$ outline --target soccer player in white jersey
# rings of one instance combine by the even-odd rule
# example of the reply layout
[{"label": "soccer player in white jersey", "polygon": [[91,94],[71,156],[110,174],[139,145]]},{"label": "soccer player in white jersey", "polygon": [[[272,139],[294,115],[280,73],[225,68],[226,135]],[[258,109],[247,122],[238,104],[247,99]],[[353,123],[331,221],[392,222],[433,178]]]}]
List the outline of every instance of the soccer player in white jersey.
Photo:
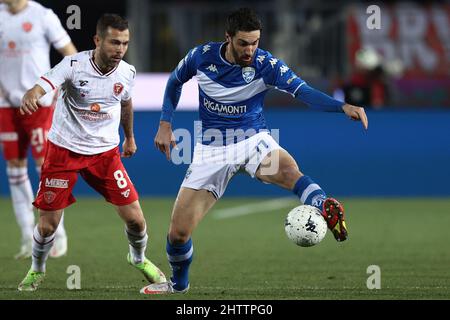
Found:
[{"label": "soccer player in white jersey", "polygon": [[[50,69],[50,60],[49,53],[51,45],[64,56],[75,54],[76,50],[58,18],[52,11],[33,1],[23,0],[0,0],[0,141],[3,146],[3,155],[7,163],[7,172],[10,188],[14,212],[22,234],[22,238],[20,251],[14,258],[29,258],[31,254],[32,239],[34,223],[34,216],[32,204],[34,197],[27,171],[27,152],[30,144],[38,175],[40,175],[46,144],[47,134],[51,124],[54,100],[54,93],[49,93],[40,102],[43,107],[31,116],[23,116],[18,113],[22,97],[27,90],[32,87],[42,74]],[[54,246],[50,253],[50,257],[59,257],[67,253],[67,238],[62,220],[57,230]]]},{"label": "soccer player in white jersey", "polygon": [[281,61],[266,51],[258,48],[262,23],[252,10],[243,8],[234,12],[228,17],[225,43],[209,43],[192,49],[173,72],[167,84],[159,129],[155,138],[155,146],[170,159],[170,146],[174,144],[171,123],[173,113],[178,101],[183,84],[195,75],[199,84],[200,116],[202,123],[202,140],[195,145],[193,161],[187,172],[174,205],[167,241],[166,251],[172,270],[172,276],[169,282],[145,286],[140,292],[147,294],[183,293],[189,289],[188,271],[193,257],[192,233],[202,218],[223,194],[230,179],[239,171],[244,171],[263,182],[275,184],[291,191],[298,196],[302,203],[315,206],[321,211],[336,239],[341,242],[347,238],[343,207],[336,199],[328,198],[323,190],[307,176],[300,172],[298,165],[289,153],[280,146],[268,132],[266,122],[262,112],[265,93],[273,87],[281,90],[319,110],[344,113],[354,120],[360,120],[367,130],[368,122],[364,109],[338,101],[310,87]]},{"label": "soccer player in white jersey", "polygon": [[164,274],[144,256],[147,242],[146,222],[138,200],[138,195],[122,163],[118,145],[120,141],[118,130],[121,124],[125,135],[122,157],[131,157],[137,150],[133,130],[133,116],[131,94],[135,79],[136,72],[134,67],[122,60],[128,48],[129,38],[128,22],[120,16],[113,14],[105,14],[99,19],[94,40],[96,46],[95,50],[81,52],[65,58],[56,66],[40,78],[35,86],[26,93],[22,100],[21,113],[33,113],[39,109],[38,101],[45,93],[60,87],[61,91],[57,100],[53,122],[48,135],[48,146],[43,164],[39,190],[34,204],[39,210],[39,224],[34,228],[32,266],[18,288],[22,291],[34,291],[45,277],[46,261],[63,209],[75,202],[72,190],[77,180],[77,173],[109,202],[114,205],[119,215],[125,221],[129,247],[128,262],[142,272],[150,283],[165,281]]}]

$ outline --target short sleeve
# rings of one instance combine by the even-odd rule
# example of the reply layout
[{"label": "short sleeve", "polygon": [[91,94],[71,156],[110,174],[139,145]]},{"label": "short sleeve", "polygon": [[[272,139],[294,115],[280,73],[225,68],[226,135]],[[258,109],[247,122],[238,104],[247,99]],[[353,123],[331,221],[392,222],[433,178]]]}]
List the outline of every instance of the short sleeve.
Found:
[{"label": "short sleeve", "polygon": [[58,17],[51,9],[47,9],[44,20],[45,26],[45,31],[48,41],[52,44],[55,49],[59,49],[65,46],[71,42],[69,35],[63,27]]},{"label": "short sleeve", "polygon": [[37,81],[38,86],[39,85],[47,92],[53,91],[55,89],[65,82],[66,80],[70,80],[73,72],[73,66],[77,61],[72,59],[72,56],[68,56],[64,58],[63,57],[62,61],[46,73]]}]

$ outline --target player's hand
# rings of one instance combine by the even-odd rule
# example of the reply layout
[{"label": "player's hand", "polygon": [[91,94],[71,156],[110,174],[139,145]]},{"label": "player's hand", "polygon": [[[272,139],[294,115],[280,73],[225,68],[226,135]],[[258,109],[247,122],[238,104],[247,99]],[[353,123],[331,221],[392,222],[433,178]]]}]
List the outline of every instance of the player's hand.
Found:
[{"label": "player's hand", "polygon": [[170,151],[171,151],[170,147],[176,148],[176,140],[171,128],[171,124],[168,122],[164,121],[160,121],[160,123],[158,131],[155,137],[154,142],[156,148],[163,153],[165,153],[167,160],[170,160]]},{"label": "player's hand", "polygon": [[40,107],[39,100],[42,95],[40,91],[41,90],[36,89],[36,86],[31,89],[27,91],[22,99],[22,101],[20,109],[20,113],[23,115],[27,114],[30,115],[36,111]]},{"label": "player's hand", "polygon": [[130,137],[132,138],[125,138],[125,139],[122,146],[123,151],[121,154],[122,157],[127,158],[131,157],[132,156],[136,153],[137,149],[137,145],[136,145],[134,137]]},{"label": "player's hand", "polygon": [[348,104],[343,105],[343,110],[347,116],[351,119],[355,121],[361,121],[363,125],[363,126],[367,131],[368,127],[368,119],[366,114],[364,110],[364,108],[355,106]]}]

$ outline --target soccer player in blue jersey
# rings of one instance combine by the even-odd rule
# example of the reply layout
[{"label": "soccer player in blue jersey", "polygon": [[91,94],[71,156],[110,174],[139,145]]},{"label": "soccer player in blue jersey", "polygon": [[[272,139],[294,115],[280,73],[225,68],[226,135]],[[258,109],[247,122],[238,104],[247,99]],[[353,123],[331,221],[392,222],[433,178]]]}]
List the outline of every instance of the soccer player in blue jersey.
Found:
[{"label": "soccer player in blue jersey", "polygon": [[323,190],[308,176],[304,175],[291,155],[279,145],[268,132],[263,112],[263,102],[266,92],[273,87],[286,92],[317,110],[344,113],[354,120],[361,121],[366,130],[369,125],[364,109],[338,101],[311,87],[291,70],[285,63],[258,47],[262,27],[259,19],[251,9],[243,8],[230,14],[227,21],[226,41],[222,43],[210,43],[193,48],[172,73],[167,83],[159,127],[154,145],[170,159],[170,147],[175,145],[171,124],[173,113],[177,105],[183,84],[195,75],[199,85],[199,112],[202,125],[202,140],[195,145],[193,161],[188,170],[174,205],[166,246],[168,259],[173,272],[171,281],[144,287],[141,292],[145,294],[185,293],[189,288],[188,271],[193,258],[191,234],[200,221],[223,194],[230,179],[239,171],[246,171],[249,175],[267,183],[276,184],[295,193],[303,204],[315,206],[320,210],[337,241],[344,241],[347,237],[347,230],[344,219],[344,208],[336,199],[328,198]]}]

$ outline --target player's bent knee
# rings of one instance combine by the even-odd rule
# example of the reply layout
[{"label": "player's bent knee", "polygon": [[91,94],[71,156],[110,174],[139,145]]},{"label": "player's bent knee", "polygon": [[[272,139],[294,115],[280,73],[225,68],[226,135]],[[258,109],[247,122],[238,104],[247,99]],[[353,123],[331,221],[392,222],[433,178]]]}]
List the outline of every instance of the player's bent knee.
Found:
[{"label": "player's bent knee", "polygon": [[189,232],[179,229],[175,229],[171,228],[171,229],[169,232],[169,240],[171,244],[176,245],[181,245],[185,243],[190,239],[191,235]]},{"label": "player's bent knee", "polygon": [[137,231],[135,232],[140,232],[144,230],[146,226],[146,224],[145,220],[142,215],[142,217],[138,217],[127,220],[126,223],[128,230]]},{"label": "player's bent knee", "polygon": [[38,229],[41,236],[45,238],[46,237],[48,237],[55,233],[57,228],[58,224],[52,223],[40,223]]}]

